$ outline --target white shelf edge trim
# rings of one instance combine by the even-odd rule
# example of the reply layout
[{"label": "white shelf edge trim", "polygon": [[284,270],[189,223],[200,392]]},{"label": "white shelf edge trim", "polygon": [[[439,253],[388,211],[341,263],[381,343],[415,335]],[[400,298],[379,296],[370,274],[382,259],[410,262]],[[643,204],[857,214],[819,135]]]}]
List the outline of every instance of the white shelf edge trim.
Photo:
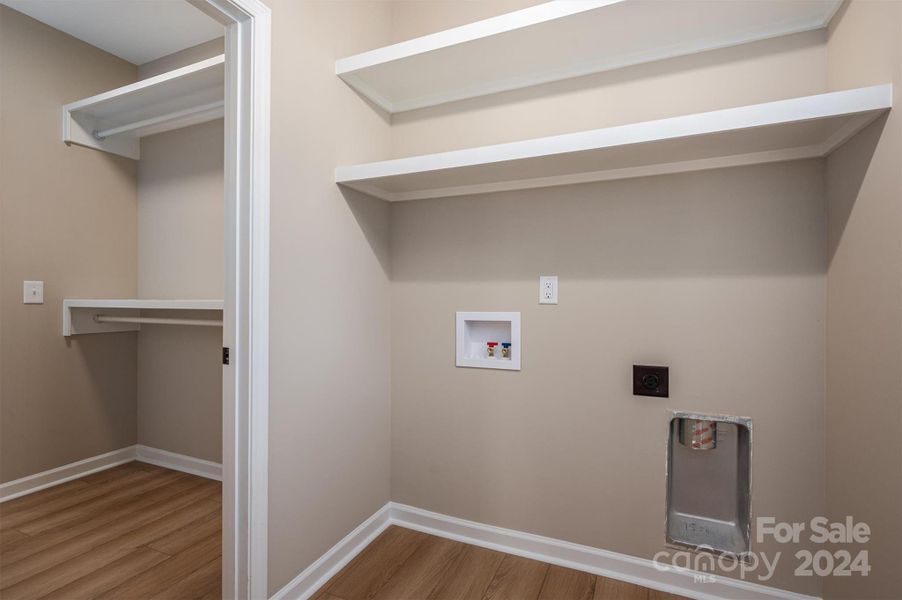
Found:
[{"label": "white shelf edge trim", "polygon": [[[335,181],[386,200],[398,201],[560,185],[761,163],[824,156],[846,141],[884,111],[892,107],[892,84],[879,85],[643,122],[527,140],[341,167],[335,168]],[[854,119],[840,132],[821,144],[753,153],[549,177],[399,193],[388,192],[366,182],[373,179],[417,174],[571,153],[786,124],[860,113],[860,118]]]},{"label": "white shelf edge trim", "polygon": [[393,525],[456,541],[640,585],[649,588],[701,600],[722,600],[726,598],[742,598],[746,600],[820,600],[815,597],[718,575],[712,583],[709,574],[675,567],[668,571],[659,570],[651,560],[449,516],[394,502],[388,502],[270,598],[270,600],[308,600],[330,579],[352,560],[383,531]]},{"label": "white shelf edge trim", "polygon": [[351,72],[386,63],[501,34],[622,2],[626,0],[559,0],[542,3],[534,6],[404,41],[337,60],[335,68],[336,75],[342,76]]},{"label": "white shelf edge trim", "polygon": [[681,44],[620,56],[603,56],[582,61],[573,61],[554,69],[484,82],[449,92],[441,92],[393,101],[375,86],[365,80],[364,72],[368,69],[408,59],[433,55],[444,49],[485,39],[579,14],[630,1],[626,0],[553,0],[541,4],[357,54],[336,61],[335,74],[389,113],[396,113],[583,76],[604,71],[708,51],[824,28],[828,25],[841,5],[841,0],[831,0],[825,3],[826,10],[800,22],[776,22],[771,30],[764,32],[739,32],[725,37],[708,40],[691,40]]},{"label": "white shelf edge trim", "polygon": [[221,481],[222,475],[222,465],[218,463],[141,445],[133,445],[91,457],[38,473],[0,484],[0,503],[4,502],[136,460],[179,471]]},{"label": "white shelf edge trim", "polygon": [[130,96],[134,97],[165,84],[213,69],[224,69],[225,58],[223,54],[121,87],[64,105],[62,109],[62,139],[65,143],[79,145],[136,159],[140,159],[140,146],[136,137],[125,137],[124,134],[143,135],[162,132],[222,118],[224,114],[223,102],[207,103],[162,115],[158,115],[110,128],[96,130],[90,122],[80,123],[74,116],[80,111],[102,103]]},{"label": "white shelf edge trim", "polygon": [[120,311],[116,316],[124,316],[135,317],[135,321],[139,320],[137,310],[222,311],[224,304],[223,300],[213,299],[191,300],[129,299],[64,299],[62,311],[62,334],[66,337],[81,333],[97,333],[123,331],[133,331],[138,329],[138,323],[94,323],[93,316],[104,309]]}]

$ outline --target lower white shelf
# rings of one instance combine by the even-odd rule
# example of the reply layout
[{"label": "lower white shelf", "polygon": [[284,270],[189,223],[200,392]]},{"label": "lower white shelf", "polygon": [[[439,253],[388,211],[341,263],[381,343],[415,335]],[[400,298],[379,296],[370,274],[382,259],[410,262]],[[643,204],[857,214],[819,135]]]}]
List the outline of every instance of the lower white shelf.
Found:
[{"label": "lower white shelf", "polygon": [[520,370],[520,359],[522,351],[520,328],[520,312],[456,312],[456,366],[463,367],[509,370]]},{"label": "lower white shelf", "polygon": [[827,156],[893,105],[892,83],[790,99],[539,138],[363,164],[339,166],[334,170],[336,183],[390,201],[449,197],[678,173]]},{"label": "lower white shelf", "polygon": [[222,319],[171,317],[142,317],[141,310],[167,311],[217,311],[221,313],[223,309],[223,300],[98,299],[64,299],[63,304],[62,327],[64,337],[80,334],[103,333],[140,330],[140,323],[222,327]]}]

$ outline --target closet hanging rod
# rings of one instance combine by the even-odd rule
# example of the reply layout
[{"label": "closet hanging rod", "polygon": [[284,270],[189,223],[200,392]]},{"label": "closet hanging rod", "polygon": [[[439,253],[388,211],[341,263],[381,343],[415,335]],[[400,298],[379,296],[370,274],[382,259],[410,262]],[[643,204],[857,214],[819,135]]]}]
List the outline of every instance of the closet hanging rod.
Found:
[{"label": "closet hanging rod", "polygon": [[215,102],[170,113],[115,127],[101,130],[96,130],[92,133],[95,139],[100,140],[116,135],[133,131],[160,124],[183,119],[198,123],[224,115],[224,100]]},{"label": "closet hanging rod", "polygon": [[223,327],[223,320],[199,319],[163,318],[147,317],[123,317],[98,314],[94,316],[93,320],[98,323],[124,323],[147,324],[195,326]]}]

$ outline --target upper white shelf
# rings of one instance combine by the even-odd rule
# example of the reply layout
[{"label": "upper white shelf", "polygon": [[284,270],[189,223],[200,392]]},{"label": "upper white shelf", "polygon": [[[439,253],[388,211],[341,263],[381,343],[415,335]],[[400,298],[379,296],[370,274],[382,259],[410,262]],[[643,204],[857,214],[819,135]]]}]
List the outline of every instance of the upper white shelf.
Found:
[{"label": "upper white shelf", "polygon": [[[63,299],[62,329],[64,336],[79,334],[138,330],[141,319],[138,315],[141,310],[213,311],[223,311],[223,300],[172,300],[146,299]],[[188,324],[221,324],[221,322],[198,320],[182,320]],[[97,317],[112,317],[123,322],[112,321],[99,322]],[[146,321],[151,320],[159,321],[162,319],[142,319]]]},{"label": "upper white shelf", "polygon": [[140,159],[140,137],[221,118],[224,113],[224,54],[191,65],[65,105],[62,110],[63,141],[80,145],[136,159]]},{"label": "upper white shelf", "polygon": [[842,0],[670,0],[555,0],[543,4],[344,58],[336,62],[336,74],[383,109],[394,113],[688,54],[826,27]]},{"label": "upper white shelf", "polygon": [[338,183],[389,201],[411,200],[553,186],[826,156],[882,113],[892,107],[892,84],[887,84],[753,105],[529,140],[336,168],[335,178]]}]

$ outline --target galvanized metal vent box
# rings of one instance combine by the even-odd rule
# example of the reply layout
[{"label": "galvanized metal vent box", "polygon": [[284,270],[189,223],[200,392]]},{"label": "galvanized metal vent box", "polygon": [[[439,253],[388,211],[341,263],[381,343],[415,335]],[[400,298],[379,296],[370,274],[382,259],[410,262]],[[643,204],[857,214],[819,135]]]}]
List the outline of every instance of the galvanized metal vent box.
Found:
[{"label": "galvanized metal vent box", "polygon": [[740,557],[750,551],[752,430],[751,419],[741,417],[674,412],[670,421],[667,449],[666,540],[671,544]]}]

